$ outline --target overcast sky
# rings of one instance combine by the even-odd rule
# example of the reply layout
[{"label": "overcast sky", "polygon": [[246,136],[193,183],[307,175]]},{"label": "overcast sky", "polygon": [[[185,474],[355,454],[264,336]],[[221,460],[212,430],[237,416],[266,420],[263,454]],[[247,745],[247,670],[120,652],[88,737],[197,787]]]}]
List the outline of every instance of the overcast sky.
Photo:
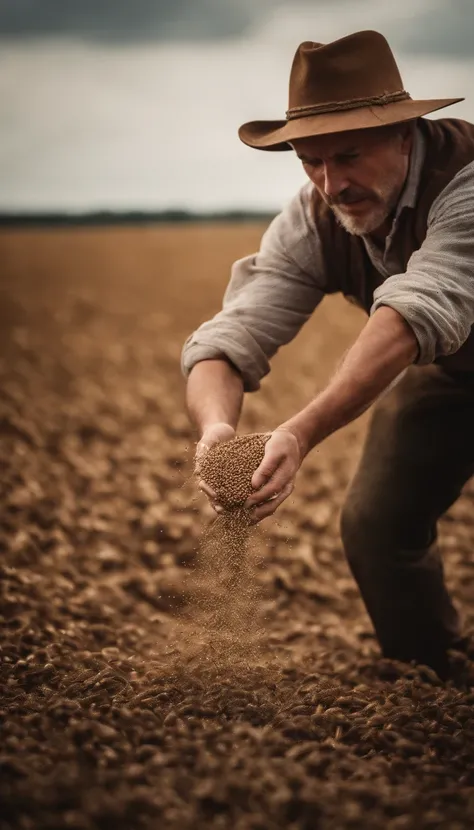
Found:
[{"label": "overcast sky", "polygon": [[474,97],[470,97],[474,67],[474,0],[398,0],[392,4],[371,0],[132,0],[0,0],[0,210],[62,210],[187,208],[209,210],[235,208],[279,210],[305,179],[292,153],[272,154],[250,150],[238,141],[237,127],[251,118],[285,118],[290,65],[297,45],[304,39],[326,42],[367,27],[379,30],[390,40],[406,87],[414,98],[466,96],[467,100],[432,117],[447,115],[474,120]]}]

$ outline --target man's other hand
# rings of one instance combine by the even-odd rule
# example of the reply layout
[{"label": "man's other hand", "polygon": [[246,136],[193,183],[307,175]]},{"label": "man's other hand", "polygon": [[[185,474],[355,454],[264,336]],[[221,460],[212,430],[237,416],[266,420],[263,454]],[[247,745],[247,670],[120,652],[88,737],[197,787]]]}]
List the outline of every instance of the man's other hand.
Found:
[{"label": "man's other hand", "polygon": [[[195,462],[195,472],[198,476],[200,472],[200,462],[211,447],[219,443],[229,441],[235,438],[236,433],[234,428],[225,422],[220,422],[211,425],[205,429],[201,438],[196,447]],[[205,481],[200,480],[198,486],[206,495],[212,507],[216,513],[222,512],[222,506],[218,503],[216,493],[207,485]]]},{"label": "man's other hand", "polygon": [[283,427],[272,432],[270,437],[266,444],[264,457],[252,480],[253,493],[247,500],[245,506],[253,509],[253,518],[254,524],[274,513],[277,508],[293,491],[295,478],[303,459],[298,440],[292,432]]}]

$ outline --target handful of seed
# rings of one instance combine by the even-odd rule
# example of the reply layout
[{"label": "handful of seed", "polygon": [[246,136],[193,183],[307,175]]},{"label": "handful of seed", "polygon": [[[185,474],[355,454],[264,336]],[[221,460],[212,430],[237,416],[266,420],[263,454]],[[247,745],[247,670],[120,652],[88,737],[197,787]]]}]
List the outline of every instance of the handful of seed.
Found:
[{"label": "handful of seed", "polygon": [[225,646],[220,659],[232,659],[244,649],[248,658],[251,648],[257,648],[256,612],[257,608],[257,590],[249,554],[249,546],[252,529],[252,511],[243,506],[252,491],[252,477],[263,459],[268,435],[255,433],[217,444],[209,449],[200,464],[199,476],[215,491],[219,503],[224,509],[210,526],[205,529],[200,548],[203,574],[207,574],[209,585],[220,583],[224,590],[218,599],[217,591],[201,604],[202,610],[208,613],[208,627],[213,633],[213,644],[218,630]]},{"label": "handful of seed", "polygon": [[202,461],[200,467],[200,474],[203,480],[213,489],[217,496],[217,500],[226,510],[242,506],[252,491],[251,481],[254,474],[263,459],[268,435],[256,433],[237,437],[230,441],[218,443],[209,449]]}]

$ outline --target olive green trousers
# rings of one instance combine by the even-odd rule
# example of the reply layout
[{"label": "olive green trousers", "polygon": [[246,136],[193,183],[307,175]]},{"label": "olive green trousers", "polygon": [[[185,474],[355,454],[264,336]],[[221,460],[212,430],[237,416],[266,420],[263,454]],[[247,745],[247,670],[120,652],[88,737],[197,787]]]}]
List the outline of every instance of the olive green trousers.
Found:
[{"label": "olive green trousers", "polygon": [[430,665],[443,677],[448,672],[447,649],[461,641],[460,619],[445,586],[442,560],[437,543],[437,523],[439,518],[457,499],[464,484],[474,474],[474,373],[448,374],[435,364],[425,367],[410,367],[394,387],[376,404],[358,469],[350,486],[341,517],[341,534],[346,555],[372,622],[384,656],[405,661],[413,660]]}]

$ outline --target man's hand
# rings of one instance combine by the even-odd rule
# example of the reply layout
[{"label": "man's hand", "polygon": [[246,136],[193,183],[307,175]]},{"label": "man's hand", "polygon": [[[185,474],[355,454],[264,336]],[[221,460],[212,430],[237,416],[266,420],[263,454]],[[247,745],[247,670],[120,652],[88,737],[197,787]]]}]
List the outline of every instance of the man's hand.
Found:
[{"label": "man's hand", "polygon": [[[216,444],[219,443],[232,440],[235,436],[235,428],[224,422],[218,422],[206,428],[196,448],[195,461],[195,473],[199,476],[200,468],[200,462],[209,449]],[[207,496],[211,505],[216,513],[222,512],[222,508],[217,501],[217,495],[203,480],[199,480],[198,486]]]},{"label": "man's hand", "polygon": [[219,422],[211,425],[205,429],[200,440],[197,444],[195,458],[195,471],[199,474],[199,465],[200,461],[210,448],[215,444],[232,440],[235,436],[235,429],[227,423],[223,422]]},{"label": "man's hand", "polygon": [[291,431],[284,428],[279,428],[272,432],[270,437],[266,444],[264,457],[259,467],[252,478],[252,486],[255,491],[248,499],[245,506],[252,509],[253,523],[256,523],[274,513],[277,508],[293,491],[295,478],[303,459],[302,453],[296,437]]}]

